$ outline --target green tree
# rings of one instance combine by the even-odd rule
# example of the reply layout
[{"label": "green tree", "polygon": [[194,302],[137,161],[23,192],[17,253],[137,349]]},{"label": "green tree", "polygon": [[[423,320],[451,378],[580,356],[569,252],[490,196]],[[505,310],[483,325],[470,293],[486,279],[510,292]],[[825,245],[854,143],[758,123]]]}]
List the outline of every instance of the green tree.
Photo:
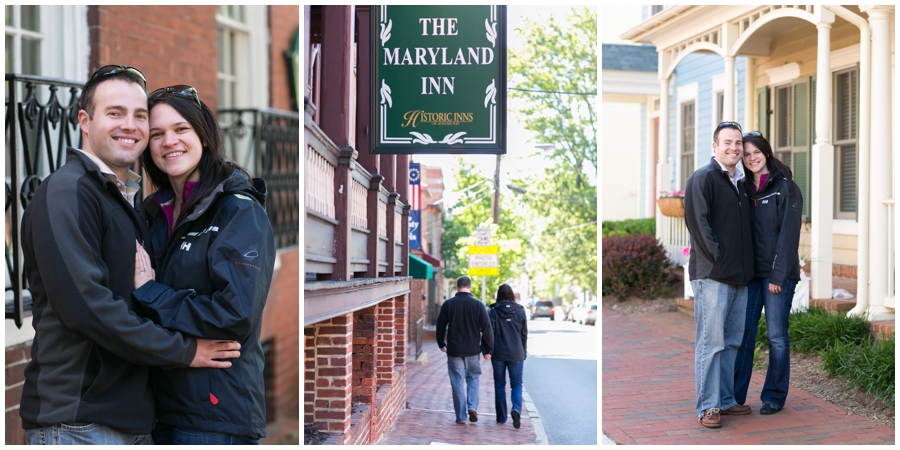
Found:
[{"label": "green tree", "polygon": [[596,123],[597,27],[596,10],[584,8],[570,12],[564,21],[550,20],[529,20],[517,31],[525,37],[526,44],[520,50],[512,50],[509,65],[511,98],[520,99],[524,105],[519,111],[524,119],[525,127],[543,140],[554,144],[554,148],[540,153],[544,166],[543,173],[530,179],[515,180],[516,185],[526,188],[526,194],[519,198],[535,212],[537,236],[530,257],[534,262],[530,271],[545,278],[544,291],[555,285],[567,286],[576,285],[593,293],[597,293],[597,191],[596,187],[597,159]]},{"label": "green tree", "polygon": [[[525,247],[520,219],[511,208],[513,204],[511,198],[505,208],[501,206],[500,224],[492,224],[491,206],[492,180],[478,173],[474,164],[467,164],[459,157],[458,171],[454,175],[458,191],[464,193],[457,203],[443,212],[442,258],[445,262],[444,275],[447,280],[454,280],[461,276],[468,276],[468,247],[475,244],[475,229],[479,226],[490,226],[492,233],[492,244],[500,246],[500,277],[486,277],[487,291],[485,297],[490,305],[499,285],[517,276],[523,266]],[[482,289],[480,277],[473,277],[473,294],[480,299]]]}]

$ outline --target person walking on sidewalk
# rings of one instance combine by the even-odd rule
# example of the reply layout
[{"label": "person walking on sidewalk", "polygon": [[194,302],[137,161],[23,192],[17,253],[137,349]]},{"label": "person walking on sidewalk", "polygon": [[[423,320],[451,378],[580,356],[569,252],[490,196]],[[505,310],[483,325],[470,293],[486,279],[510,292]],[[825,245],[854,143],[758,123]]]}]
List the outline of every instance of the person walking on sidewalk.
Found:
[{"label": "person walking on sidewalk", "polygon": [[735,400],[742,405],[746,400],[752,371],[756,334],[762,309],[765,305],[766,328],[769,345],[769,361],[764,386],[761,393],[762,407],[759,414],[774,414],[784,407],[788,393],[790,373],[790,350],[788,336],[788,323],[795,287],[800,278],[798,253],[803,203],[802,194],[793,179],[790,169],[775,157],[768,141],[757,130],[743,135],[744,154],[743,165],[753,174],[745,179],[745,187],[751,199],[752,241],[755,251],[755,264],[756,276],[748,286],[748,298],[743,339],[735,363]]},{"label": "person walking on sidewalk", "polygon": [[710,164],[698,169],[687,181],[685,191],[685,220],[690,236],[689,278],[694,292],[694,313],[696,326],[695,359],[696,409],[701,425],[711,428],[721,427],[720,414],[750,414],[751,407],[737,404],[734,397],[734,364],[743,334],[747,300],[747,284],[754,276],[754,257],[751,237],[750,205],[742,182],[743,174],[735,168],[743,154],[741,126],[735,122],[721,122],[714,131],[713,154]]},{"label": "person walking on sidewalk", "polygon": [[491,358],[494,379],[496,420],[502,424],[507,422],[507,407],[505,391],[506,385],[506,373],[509,372],[512,408],[510,414],[513,419],[513,425],[516,430],[520,428],[520,416],[522,408],[523,375],[524,361],[527,356],[527,318],[523,307],[515,302],[515,295],[511,287],[503,283],[498,289],[496,303],[491,304],[489,316],[494,337],[494,348]]},{"label": "person walking on sidewalk", "polygon": [[459,425],[465,422],[467,411],[469,422],[477,422],[477,411],[479,399],[479,376],[482,372],[480,366],[479,353],[483,353],[486,360],[490,360],[493,349],[493,335],[485,305],[471,295],[471,280],[464,276],[457,280],[458,291],[455,296],[445,301],[441,307],[436,326],[436,339],[441,351],[447,353],[448,368],[451,384],[456,421]]}]

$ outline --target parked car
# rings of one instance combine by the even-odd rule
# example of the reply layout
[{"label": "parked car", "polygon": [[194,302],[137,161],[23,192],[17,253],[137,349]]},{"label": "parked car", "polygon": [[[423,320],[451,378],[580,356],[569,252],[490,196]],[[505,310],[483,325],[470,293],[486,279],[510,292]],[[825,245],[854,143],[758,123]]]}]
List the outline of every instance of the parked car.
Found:
[{"label": "parked car", "polygon": [[552,301],[548,300],[539,300],[534,302],[534,304],[531,309],[531,313],[530,318],[533,320],[538,317],[547,317],[551,320],[555,320],[555,307]]},{"label": "parked car", "polygon": [[575,309],[573,316],[573,321],[582,324],[596,325],[597,310],[597,306],[598,306],[596,302],[592,302]]}]

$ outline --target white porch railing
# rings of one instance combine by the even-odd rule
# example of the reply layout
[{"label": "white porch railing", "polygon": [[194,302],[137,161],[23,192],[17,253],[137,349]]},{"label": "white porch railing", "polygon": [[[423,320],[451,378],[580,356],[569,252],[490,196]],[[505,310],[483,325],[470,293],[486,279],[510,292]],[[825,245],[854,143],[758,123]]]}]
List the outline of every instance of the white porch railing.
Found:
[{"label": "white porch railing", "polygon": [[666,250],[669,260],[674,263],[682,266],[688,263],[689,258],[684,255],[684,249],[690,246],[689,234],[683,217],[677,217],[661,216],[658,222],[658,226],[656,234],[658,239]]}]

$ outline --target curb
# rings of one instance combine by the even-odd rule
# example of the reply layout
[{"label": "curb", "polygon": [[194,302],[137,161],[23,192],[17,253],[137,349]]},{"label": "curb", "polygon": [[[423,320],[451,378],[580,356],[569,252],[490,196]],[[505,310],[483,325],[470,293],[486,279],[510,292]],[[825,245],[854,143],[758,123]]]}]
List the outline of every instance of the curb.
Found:
[{"label": "curb", "polygon": [[523,383],[523,393],[522,391],[524,405],[528,412],[535,435],[536,445],[549,445],[549,441],[541,421],[539,413],[532,399],[525,388]]}]

